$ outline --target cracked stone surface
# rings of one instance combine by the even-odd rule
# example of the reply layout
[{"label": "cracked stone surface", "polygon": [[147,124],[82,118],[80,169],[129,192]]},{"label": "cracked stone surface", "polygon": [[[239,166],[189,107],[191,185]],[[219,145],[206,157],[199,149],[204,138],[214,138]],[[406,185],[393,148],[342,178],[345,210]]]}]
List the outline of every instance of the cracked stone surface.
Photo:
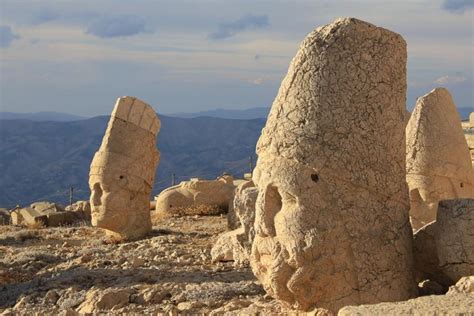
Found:
[{"label": "cracked stone surface", "polygon": [[445,200],[439,203],[437,214],[437,220],[425,226],[415,233],[414,244],[415,269],[417,270],[419,279],[423,279],[427,278],[433,280],[446,287],[454,284],[464,276],[474,275],[474,235],[473,231],[474,223],[474,199]]},{"label": "cracked stone surface", "polygon": [[117,100],[101,145],[95,155],[91,164],[89,179],[89,184],[91,191],[90,203],[91,205],[92,225],[106,229],[108,234],[123,239],[136,239],[145,236],[152,228],[149,207],[150,196],[154,181],[155,174],[159,161],[159,152],[156,147],[156,136],[160,128],[160,122],[155,112],[151,106],[134,97],[122,97]]},{"label": "cracked stone surface", "polygon": [[353,18],[344,18],[312,31],[302,43],[282,83],[257,146],[258,160],[253,179],[259,190],[256,206],[255,230],[256,236],[252,247],[251,264],[253,271],[270,295],[298,309],[308,310],[317,306],[335,312],[344,305],[404,300],[414,296],[416,287],[413,278],[412,235],[408,214],[409,207],[408,190],[405,178],[405,154],[406,44],[400,35]]},{"label": "cracked stone surface", "polygon": [[212,249],[211,254],[213,261],[233,261],[237,265],[248,265],[251,250],[251,246],[255,235],[254,225],[255,217],[255,205],[258,194],[258,190],[252,181],[248,181],[238,186],[236,190],[232,208],[234,213],[240,224],[238,228],[226,232],[220,235]]},{"label": "cracked stone surface", "polygon": [[468,146],[463,131],[459,114],[448,90],[443,88],[437,88],[418,99],[406,129],[406,145],[407,181],[409,186],[411,207],[410,214],[413,229],[416,230],[436,219],[437,206],[439,201],[448,199],[469,198],[474,198],[474,174]]}]

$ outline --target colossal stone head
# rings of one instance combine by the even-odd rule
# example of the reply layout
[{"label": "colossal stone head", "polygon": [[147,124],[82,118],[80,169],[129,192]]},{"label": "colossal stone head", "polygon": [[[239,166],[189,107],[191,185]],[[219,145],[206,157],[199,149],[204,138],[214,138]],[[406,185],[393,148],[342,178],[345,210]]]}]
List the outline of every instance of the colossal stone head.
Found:
[{"label": "colossal stone head", "polygon": [[269,294],[300,309],[307,310],[313,307],[323,307],[335,312],[341,307],[347,305],[403,300],[414,294],[415,288],[412,277],[411,230],[408,217],[408,192],[405,180],[405,135],[406,43],[400,35],[353,18],[345,18],[316,29],[307,36],[291,63],[273,104],[265,127],[257,145],[258,160],[253,179],[259,190],[256,206],[255,236],[251,258],[252,269]]},{"label": "colossal stone head", "polygon": [[413,228],[418,229],[435,220],[439,201],[449,199],[474,198],[474,174],[468,145],[462,127],[461,120],[451,96],[446,88],[437,88],[417,99],[415,108],[406,128],[406,150],[407,180],[410,192],[411,207],[410,212]]},{"label": "colossal stone head", "polygon": [[91,206],[92,225],[106,229],[109,235],[113,235],[126,239],[134,239],[142,237],[151,230],[150,208],[149,203],[156,170],[159,162],[159,153],[156,147],[156,136],[160,127],[160,122],[151,106],[138,99],[131,97],[122,97],[117,100],[101,145],[95,155],[91,164],[89,179],[89,184],[91,192],[90,202]]}]

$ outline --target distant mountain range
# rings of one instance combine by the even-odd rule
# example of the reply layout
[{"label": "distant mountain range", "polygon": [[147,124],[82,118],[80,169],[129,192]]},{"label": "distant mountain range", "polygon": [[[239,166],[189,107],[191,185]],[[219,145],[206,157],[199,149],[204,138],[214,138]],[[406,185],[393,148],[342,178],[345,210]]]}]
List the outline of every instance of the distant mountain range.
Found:
[{"label": "distant mountain range", "polygon": [[35,121],[55,121],[59,122],[74,121],[86,119],[86,117],[71,114],[55,112],[51,112],[45,111],[47,112],[22,113],[6,112],[0,112],[0,119],[7,120],[17,119],[21,119]]},{"label": "distant mountain range", "polygon": [[[18,204],[23,206],[35,201],[46,200],[67,203],[69,187],[74,187],[75,199],[89,199],[88,176],[90,163],[94,153],[100,145],[109,117],[102,116],[84,120],[67,122],[42,122],[27,120],[0,120],[0,207],[12,207]],[[235,120],[205,117],[185,119],[160,115],[162,126],[158,139],[158,147],[161,153],[161,159],[156,178],[154,190],[154,194],[171,185],[172,174],[175,173],[178,182],[194,177],[200,177],[211,179],[227,172],[239,177],[250,170],[249,157],[255,161],[255,149],[258,138],[265,123],[265,119],[243,120]]]},{"label": "distant mountain range", "polygon": [[[219,109],[187,113],[182,112],[180,113],[165,114],[164,116],[183,118],[187,118],[208,117],[230,119],[236,119],[245,120],[262,118],[266,119],[270,110],[270,107],[255,107],[257,108],[239,109]],[[9,120],[14,119],[20,119],[36,121],[53,121],[62,122],[82,120],[87,118],[85,117],[71,114],[55,112],[18,113],[8,112],[0,112],[0,120],[5,119]],[[470,112],[474,112],[474,108],[464,107],[459,107],[457,108],[462,120],[468,120]]]},{"label": "distant mountain range", "polygon": [[270,108],[268,107],[258,107],[252,108],[239,110],[225,109],[218,109],[212,110],[202,111],[191,113],[181,113],[167,114],[168,116],[185,118],[206,117],[211,117],[231,119],[246,119],[267,118]]}]

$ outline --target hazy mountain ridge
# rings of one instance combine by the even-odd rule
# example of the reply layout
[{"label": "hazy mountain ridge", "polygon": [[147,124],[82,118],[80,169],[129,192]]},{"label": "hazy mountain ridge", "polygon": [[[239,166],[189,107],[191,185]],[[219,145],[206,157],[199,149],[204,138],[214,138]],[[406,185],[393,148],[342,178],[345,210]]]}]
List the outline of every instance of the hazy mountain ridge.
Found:
[{"label": "hazy mountain ridge", "polygon": [[[67,203],[69,186],[75,187],[75,199],[87,199],[89,195],[88,182],[89,167],[94,153],[100,145],[109,117],[103,116],[85,120],[69,122],[38,122],[26,120],[0,120],[0,206],[24,205],[39,200],[49,200]],[[226,171],[234,172],[239,175],[248,171],[248,157],[253,156],[255,161],[255,145],[264,125],[265,119],[245,120],[234,120],[204,117],[188,119],[160,116],[162,128],[158,138],[158,147],[161,153],[161,160],[156,177],[154,192],[158,192],[171,184],[171,174],[175,172],[178,182],[193,176],[215,177]]]},{"label": "hazy mountain ridge", "polygon": [[42,112],[23,113],[9,112],[0,112],[0,120],[16,120],[20,119],[20,120],[43,121],[53,121],[62,122],[82,120],[87,119],[86,117],[67,113],[47,111]]},{"label": "hazy mountain ridge", "polygon": [[167,114],[167,116],[186,118],[205,117],[211,117],[233,119],[246,119],[265,118],[269,115],[270,107],[255,107],[257,108],[239,109],[216,109],[212,110],[202,111],[191,113],[179,113]]}]

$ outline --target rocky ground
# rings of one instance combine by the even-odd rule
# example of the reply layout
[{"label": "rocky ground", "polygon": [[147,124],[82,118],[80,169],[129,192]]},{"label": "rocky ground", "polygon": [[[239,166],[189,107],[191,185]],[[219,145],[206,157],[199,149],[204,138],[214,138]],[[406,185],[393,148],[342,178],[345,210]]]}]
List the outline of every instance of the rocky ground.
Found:
[{"label": "rocky ground", "polygon": [[72,315],[78,312],[85,313],[101,310],[117,313],[132,312],[141,313],[221,313],[227,311],[279,313],[283,311],[282,307],[266,295],[249,268],[234,268],[231,263],[211,263],[210,250],[219,233],[226,229],[226,218],[221,216],[186,216],[188,217],[162,219],[147,239],[131,242],[121,242],[108,239],[101,230],[84,225],[71,227],[29,229],[12,226],[0,226],[0,314],[65,314]]},{"label": "rocky ground", "polygon": [[[193,216],[157,218],[158,224],[148,238],[133,242],[123,242],[109,239],[101,230],[84,224],[70,227],[28,229],[15,226],[0,226],[0,315],[75,315],[93,313],[122,314],[159,314],[174,315],[179,314],[250,315],[303,314],[285,308],[267,295],[248,267],[235,268],[231,262],[211,263],[210,251],[219,234],[226,229],[226,216]],[[469,279],[467,292],[448,296],[429,296],[396,305],[382,304],[354,309],[342,309],[340,315],[359,315],[384,313],[395,314],[411,314],[422,311],[433,316],[438,311],[450,312],[474,310],[474,294],[463,294],[474,291],[474,279]],[[330,315],[323,310],[314,310],[309,315]]]}]

